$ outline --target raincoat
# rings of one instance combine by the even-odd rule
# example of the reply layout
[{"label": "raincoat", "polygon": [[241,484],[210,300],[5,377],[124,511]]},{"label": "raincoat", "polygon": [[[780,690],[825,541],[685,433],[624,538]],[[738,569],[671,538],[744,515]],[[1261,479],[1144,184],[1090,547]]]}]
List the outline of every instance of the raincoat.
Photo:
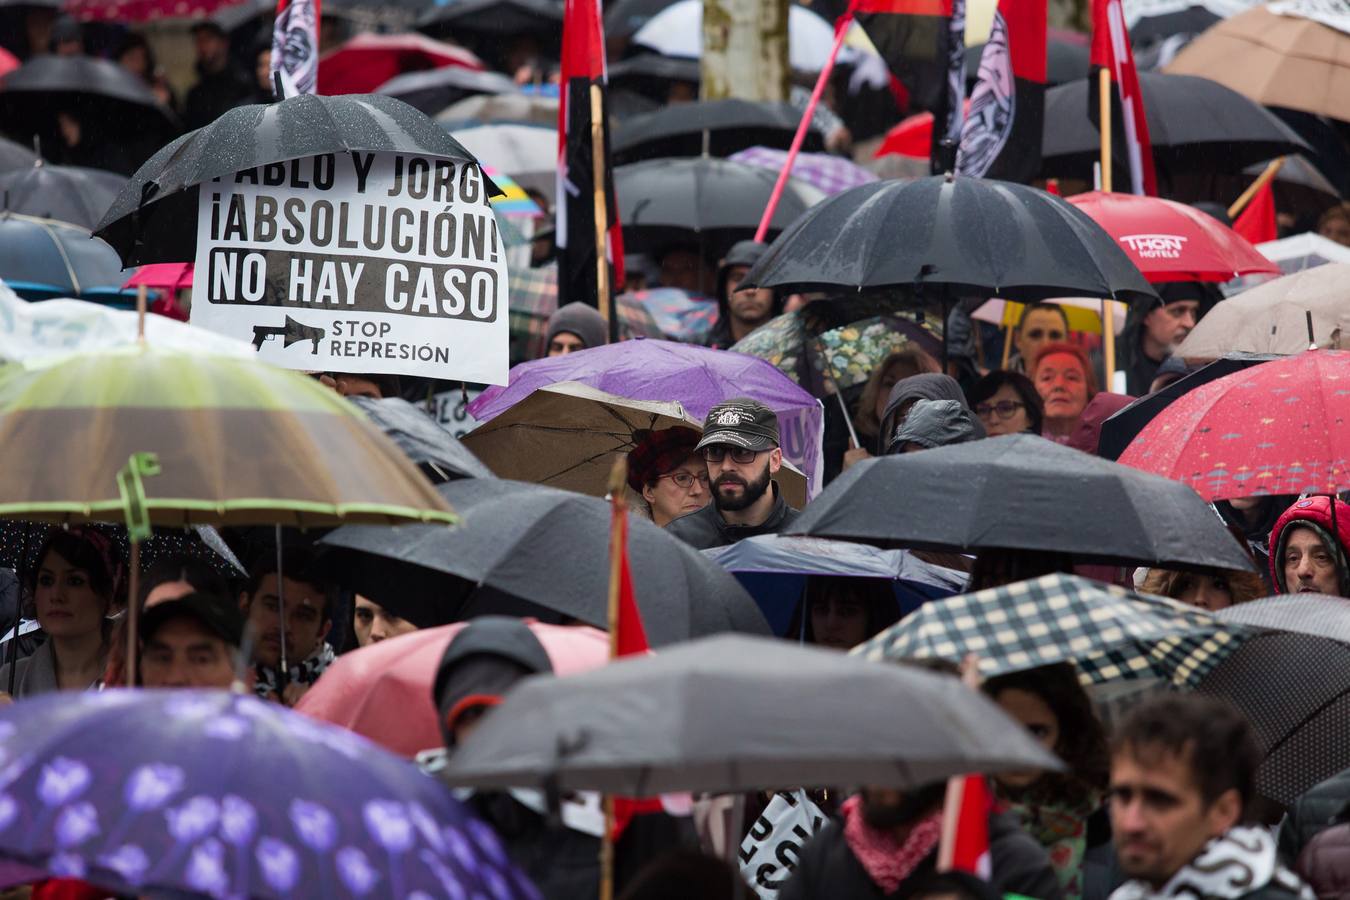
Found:
[{"label": "raincoat", "polygon": [[888,453],[900,452],[905,445],[911,443],[930,449],[984,438],[987,432],[974,414],[960,402],[952,400],[920,400],[910,410],[902,424],[897,428],[888,448]]},{"label": "raincoat", "polygon": [[1337,499],[1333,508],[1331,497],[1318,495],[1297,501],[1278,518],[1271,533],[1270,544],[1270,571],[1276,593],[1289,593],[1282,562],[1289,528],[1294,525],[1308,527],[1315,531],[1335,561],[1338,571],[1341,596],[1350,597],[1350,570],[1347,566],[1346,548],[1350,545],[1350,506]]},{"label": "raincoat", "polygon": [[938,373],[923,373],[899,380],[892,388],[887,405],[880,421],[878,446],[873,451],[879,455],[884,454],[898,423],[900,408],[910,401],[923,400],[953,400],[965,405],[965,396],[958,382],[949,376]]}]

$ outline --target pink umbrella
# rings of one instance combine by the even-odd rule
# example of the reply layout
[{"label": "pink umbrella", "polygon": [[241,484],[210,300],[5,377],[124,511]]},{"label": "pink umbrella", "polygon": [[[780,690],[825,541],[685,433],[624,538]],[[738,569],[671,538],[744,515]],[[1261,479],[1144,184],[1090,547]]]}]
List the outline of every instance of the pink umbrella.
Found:
[{"label": "pink umbrella", "polygon": [[156,263],[141,266],[123,286],[125,289],[143,285],[152,290],[177,290],[189,288],[193,285],[193,273],[194,265],[190,263]]},{"label": "pink umbrella", "polygon": [[[295,709],[312,717],[345,727],[409,758],[421,751],[442,746],[443,741],[431,690],[439,662],[450,640],[467,624],[461,622],[419,631],[377,643],[341,656],[304,696]],[[548,654],[557,675],[568,675],[600,667],[608,660],[609,638],[605,633],[589,626],[557,626],[530,621],[530,628]]]}]

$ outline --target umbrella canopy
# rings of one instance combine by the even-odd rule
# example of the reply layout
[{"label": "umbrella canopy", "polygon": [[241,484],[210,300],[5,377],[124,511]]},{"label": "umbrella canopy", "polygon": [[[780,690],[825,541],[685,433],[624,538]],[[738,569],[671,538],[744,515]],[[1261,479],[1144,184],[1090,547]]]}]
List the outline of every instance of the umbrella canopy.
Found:
[{"label": "umbrella canopy", "polygon": [[844,784],[916,788],[962,773],[1061,768],[1062,764],[989,700],[952,677],[908,667],[875,665],[837,652],[739,636],[723,636],[685,644],[646,658],[620,660],[600,669],[563,679],[532,677],[520,683],[451,756],[442,777],[451,784],[481,787],[546,787],[559,790],[598,790],[632,797],[685,790],[727,793],[775,789],[786,784],[810,787]]},{"label": "umbrella canopy", "polygon": [[36,153],[20,144],[6,138],[0,137],[0,172],[6,172],[16,169],[26,169],[35,166],[41,159]]},{"label": "umbrella canopy", "polygon": [[959,662],[972,652],[978,656],[980,673],[987,677],[1063,662],[1074,662],[1086,683],[1104,683],[1123,679],[1160,678],[1181,685],[1199,680],[1232,651],[1248,629],[1224,624],[1195,607],[1073,575],[1060,573],[933,602],[851,651],[873,661],[933,658]]},{"label": "umbrella canopy", "polygon": [[1272,494],[1333,493],[1350,487],[1350,465],[1345,452],[1350,436],[1350,393],[1343,384],[1350,378],[1350,351],[1310,350],[1295,356],[1266,362],[1203,385],[1171,404],[1146,426],[1120,456],[1120,463],[1186,483],[1208,501]]},{"label": "umbrella canopy", "polygon": [[124,289],[143,285],[151,289],[176,291],[192,287],[194,274],[194,263],[157,263],[139,267],[135,272],[124,284]]},{"label": "umbrella canopy", "polygon": [[949,596],[963,590],[969,578],[965,573],[929,563],[904,550],[883,550],[870,545],[819,538],[791,537],[770,534],[753,536],[726,546],[700,551],[735,575],[757,603],[775,634],[795,639],[799,636],[788,631],[810,576],[884,579],[892,583],[900,615],[907,615],[928,600]]},{"label": "umbrella canopy", "polygon": [[[604,498],[613,464],[635,448],[644,436],[641,432],[683,427],[702,433],[702,421],[689,415],[678,403],[630,400],[573,381],[544,386],[518,404],[464,436],[464,446],[491,462],[492,470],[500,477],[552,486]],[[787,463],[775,478],[787,503],[799,509],[807,500],[805,476]]]},{"label": "umbrella canopy", "polygon": [[[139,560],[142,573],[161,560],[191,558],[205,564],[229,579],[245,577],[247,572],[216,530],[209,526],[197,526],[191,529],[155,528],[151,537],[140,542]],[[13,520],[0,520],[0,567],[11,569],[22,578],[35,575],[41,563],[39,555],[47,540],[55,531],[64,527],[49,523]],[[100,531],[111,543],[117,564],[130,566],[130,542],[125,524],[94,523],[85,527]],[[0,627],[13,627],[11,622],[0,622]]]},{"label": "umbrella canopy", "polygon": [[1350,263],[1350,248],[1315,233],[1304,233],[1258,245],[1258,251],[1279,265],[1284,273],[1290,274],[1330,263]]},{"label": "umbrella canopy", "polygon": [[605,33],[610,38],[629,38],[634,34],[654,16],[671,5],[674,0],[619,0],[615,3],[606,4],[603,11]]},{"label": "umbrella canopy", "polygon": [[619,302],[631,301],[639,303],[650,313],[662,335],[667,339],[696,344],[705,344],[717,320],[717,301],[679,288],[657,287],[620,295]]},{"label": "umbrella canopy", "polygon": [[196,222],[200,183],[266,164],[324,154],[355,151],[404,153],[474,162],[472,154],[418,110],[391,97],[373,95],[333,97],[303,94],[273,103],[232,108],[209,125],[183,135],[159,150],[137,170],[95,231],[109,242],[128,265],[150,262],[176,262],[195,259],[196,228],[185,228],[183,222]]},{"label": "umbrella canopy", "polygon": [[[375,889],[399,897],[411,892],[439,895],[467,890],[504,898],[536,898],[537,892],[509,862],[496,835],[463,809],[446,789],[411,765],[363,738],[246,694],[176,689],[51,694],[0,709],[0,751],[9,761],[0,850],[6,858],[42,869],[54,877],[79,878],[120,894],[177,894],[282,898],[298,889],[361,896]],[[9,828],[18,814],[26,827]]]},{"label": "umbrella canopy", "polygon": [[[675,104],[625,120],[614,133],[611,143],[613,161],[618,164],[665,157],[690,157],[703,155],[706,147],[708,155],[722,158],[755,145],[787,150],[791,144],[801,118],[800,111],[789,104],[727,99]],[[810,152],[824,150],[824,136],[813,127],[807,132],[801,149]]]},{"label": "umbrella canopy", "polygon": [[[1070,82],[1077,79],[1086,78],[1089,72],[1090,46],[1084,35],[1052,29],[1047,33],[1046,86],[1053,86]],[[980,64],[986,44],[983,42],[967,46],[965,53],[965,71],[968,82],[973,82],[978,76]],[[1074,40],[1066,39],[1066,35],[1078,39]]]},{"label": "umbrella canopy", "polygon": [[[437,489],[462,517],[463,527],[340,528],[319,540],[331,552],[324,557],[354,590],[423,627],[490,613],[530,615],[540,618],[573,619],[598,627],[608,627],[608,566],[604,563],[612,513],[607,502],[568,491],[504,480],[469,479],[442,484]],[[754,604],[732,576],[665,531],[640,518],[630,517],[628,552],[637,600],[647,636],[655,647],[721,631],[767,634],[769,629]]]},{"label": "umbrella canopy", "polygon": [[1001,436],[918,452],[866,460],[845,471],[812,502],[787,532],[922,549],[966,551],[992,549],[1056,552],[1072,555],[1076,562],[1253,570],[1251,559],[1204,502],[1188,486],[1098,458],[1031,434]]},{"label": "umbrella canopy", "polygon": [[[632,43],[666,56],[693,59],[701,59],[703,46],[703,3],[699,0],[678,0],[654,15],[633,34]],[[805,72],[818,72],[830,56],[834,38],[833,26],[821,16],[805,7],[794,4],[789,7],[788,23],[789,63],[792,69]],[[856,58],[859,52],[852,47],[841,49],[842,58],[848,60]]]},{"label": "umbrella canopy", "polygon": [[[1170,173],[1218,171],[1240,173],[1245,167],[1283,154],[1309,151],[1304,141],[1272,113],[1237,92],[1207,78],[1139,72],[1139,79],[1154,157],[1160,176],[1165,179]],[[1074,176],[1092,182],[1092,163],[1100,160],[1100,135],[1084,112],[1088,108],[1089,96],[1096,97],[1097,82],[1086,78],[1046,91],[1042,175]],[[1123,149],[1115,154],[1122,177],[1126,171]]]},{"label": "umbrella canopy", "polygon": [[29,168],[0,173],[0,209],[74,224],[87,229],[95,226],[110,206],[126,181],[124,177],[103,170],[79,167],[52,166],[39,164]]},{"label": "umbrella canopy", "polygon": [[1316,784],[1350,767],[1350,748],[1338,737],[1350,727],[1350,616],[1344,598],[1313,594],[1297,594],[1272,597],[1234,606],[1217,613],[1218,619],[1239,627],[1255,627],[1266,630],[1247,641],[1198,685],[1198,690],[1227,698],[1247,716],[1265,753],[1255,781],[1262,795],[1288,805]]},{"label": "umbrella canopy", "polygon": [[555,40],[563,26],[563,4],[554,0],[457,0],[453,2],[435,4],[418,20],[418,28],[435,34],[456,35],[463,33],[476,34],[502,39],[520,35],[532,35]]},{"label": "umbrella canopy", "polygon": [[558,162],[558,142],[556,128],[521,124],[501,123],[454,129],[453,137],[479,160],[489,161],[493,167],[504,172],[521,184],[539,191],[552,200],[556,191],[556,173]]},{"label": "umbrella canopy", "polygon": [[1344,121],[1350,119],[1350,36],[1336,28],[1296,15],[1280,15],[1259,3],[1247,11],[1219,23],[1186,46],[1167,67],[1169,73],[1196,75],[1218,82],[1260,104],[1293,109]]},{"label": "umbrella canopy", "polygon": [[[388,639],[340,656],[302,697],[295,710],[310,717],[337,725],[368,739],[397,754],[410,758],[425,750],[444,746],[436,708],[431,698],[437,670],[447,645],[468,623],[453,623]],[[564,676],[598,668],[609,660],[609,638],[604,632],[587,626],[571,625],[559,626],[530,621],[529,628],[547,652],[555,674]]]},{"label": "umbrella canopy", "polygon": [[1187,4],[1185,0],[1174,1],[1153,6],[1147,13],[1134,6],[1125,16],[1131,42],[1138,47],[1143,48],[1162,41],[1175,35],[1196,36],[1227,16],[1227,11],[1212,10],[1202,3]]},{"label": "umbrella canopy", "polygon": [[[843,157],[824,153],[799,153],[790,174],[795,178],[811,185],[828,195],[837,194],[852,187],[877,181],[879,176]],[[774,172],[776,176],[786,162],[787,151],[766,147],[752,147],[730,155],[730,161],[756,166]]]},{"label": "umbrella canopy", "polygon": [[607,68],[608,82],[611,90],[630,90],[659,102],[669,97],[671,82],[685,82],[697,88],[701,81],[700,64],[698,60],[665,56],[651,52],[640,52],[635,55],[614,63]]},{"label": "umbrella canopy", "polygon": [[74,112],[85,122],[96,122],[116,126],[118,135],[146,131],[165,136],[177,128],[177,118],[158,99],[143,80],[115,62],[87,56],[37,55],[20,67],[4,76],[0,89],[0,121],[11,135],[27,137],[45,130],[58,111]]},{"label": "umbrella canopy", "polygon": [[325,95],[352,94],[369,94],[399,74],[451,66],[475,70],[483,69],[482,63],[470,50],[413,33],[387,34],[365,33],[356,36],[321,56],[318,65],[318,91]]},{"label": "umbrella canopy", "polygon": [[1332,263],[1281,277],[1243,292],[1217,305],[1182,342],[1174,354],[1187,359],[1213,359],[1231,352],[1290,355],[1306,350],[1310,344],[1326,347],[1350,346],[1350,263]]},{"label": "umbrella canopy", "polygon": [[1156,302],[1156,295],[1125,254],[1090,217],[1058,197],[1023,185],[965,177],[947,178],[938,176],[908,181],[884,181],[857,187],[823,201],[786,229],[748,274],[742,285],[806,291],[861,290],[867,288],[913,288],[917,293],[931,289],[935,298],[980,295],[1027,301],[1067,296],[1087,296]]},{"label": "umbrella canopy", "polygon": [[[681,159],[656,159],[619,167],[613,173],[626,252],[658,251],[668,245],[695,241],[708,246],[704,257],[721,258],[734,242],[753,236],[774,189],[778,174],[763,168],[707,157]],[[803,181],[789,178],[769,227],[776,235],[826,195]]]},{"label": "umbrella canopy", "polygon": [[[1271,184],[1277,209],[1298,219],[1305,216],[1317,219],[1327,208],[1341,202],[1341,192],[1314,163],[1302,154],[1286,155]],[[1168,198],[1182,202],[1192,203],[1220,198],[1239,197],[1262,172],[1269,163],[1263,162],[1248,167],[1241,173],[1228,173],[1213,171],[1171,175]]]},{"label": "umbrella canopy", "polygon": [[350,398],[403,452],[434,484],[461,478],[492,478],[494,474],[465,445],[423,411],[399,397],[377,399],[357,396]]},{"label": "umbrella canopy", "polygon": [[1069,202],[1085,212],[1111,235],[1150,282],[1190,281],[1227,282],[1238,276],[1257,274],[1279,274],[1279,267],[1261,254],[1251,242],[1207,213],[1186,205],[1161,198],[1095,191],[1067,198]]},{"label": "umbrella canopy", "polygon": [[1106,459],[1117,460],[1142,429],[1175,401],[1200,386],[1255,365],[1278,358],[1272,355],[1234,353],[1223,356],[1159,390],[1138,399],[1114,413],[1101,424],[1097,454]]},{"label": "umbrella canopy", "polygon": [[[286,524],[304,527],[348,522],[455,521],[450,509],[416,468],[350,404],[310,378],[249,359],[166,350],[143,344],[69,356],[51,356],[0,368],[0,441],[13,452],[0,478],[0,515],[59,521],[118,518],[126,507],[115,477],[133,453],[155,452],[163,472],[144,480],[145,506],[154,524]],[[227,440],[229,436],[247,436],[245,449]]]},{"label": "umbrella canopy", "polygon": [[471,403],[468,411],[479,423],[491,420],[544,385],[574,380],[606,392],[633,399],[678,402],[691,415],[701,420],[715,404],[736,397],[750,396],[774,410],[779,419],[781,444],[785,458],[807,474],[813,492],[818,489],[823,415],[819,401],[764,360],[674,342],[643,340],[597,347],[559,357],[540,359],[512,367],[508,385],[490,387]]},{"label": "umbrella canopy", "polygon": [[120,296],[125,278],[116,252],[104,241],[91,238],[90,232],[83,228],[61,222],[2,212],[0,216],[0,279],[25,299],[38,300],[60,297],[71,297],[105,301]]},{"label": "umbrella canopy", "polygon": [[397,75],[376,88],[374,93],[395,97],[429,115],[434,115],[452,104],[469,97],[481,94],[506,94],[515,92],[517,88],[513,81],[500,73],[453,66],[447,66],[425,71],[416,71]]},{"label": "umbrella canopy", "polygon": [[559,114],[559,100],[555,97],[545,97],[521,93],[504,93],[479,95],[464,99],[444,109],[435,117],[437,122],[450,129],[497,123],[511,123],[537,125],[556,128]]}]

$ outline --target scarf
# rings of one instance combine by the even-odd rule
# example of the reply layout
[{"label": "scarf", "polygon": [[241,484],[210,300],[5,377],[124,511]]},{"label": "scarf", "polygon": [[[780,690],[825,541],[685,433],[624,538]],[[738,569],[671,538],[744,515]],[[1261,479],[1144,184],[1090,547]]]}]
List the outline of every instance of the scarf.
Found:
[{"label": "scarf", "polygon": [[[325,641],[305,659],[298,664],[289,666],[287,684],[298,683],[308,686],[312,685],[335,660],[335,653],[331,645]],[[258,663],[255,667],[256,676],[255,693],[264,699],[269,694],[274,694],[280,699],[277,675],[274,669]]]},{"label": "scarf", "polygon": [[1314,900],[1314,894],[1293,872],[1281,865],[1277,857],[1275,841],[1268,830],[1258,827],[1236,827],[1209,842],[1198,856],[1180,870],[1160,889],[1156,891],[1143,881],[1129,881],[1111,894],[1110,900],[1164,900],[1168,898],[1185,898],[1189,900],[1234,900],[1272,885],[1304,900]]},{"label": "scarf", "polygon": [[1089,817],[1102,805],[1101,792],[1089,790],[1077,804],[1050,798],[1050,792],[1037,785],[1026,791],[1014,794],[995,781],[997,795],[1017,817],[1022,828],[1046,849],[1066,900],[1078,900],[1082,894],[1081,866],[1086,847],[1087,823]]},{"label": "scarf", "polygon": [[941,838],[941,813],[936,813],[916,823],[903,843],[897,841],[891,833],[876,830],[866,824],[862,816],[860,796],[853,796],[840,807],[844,818],[844,835],[850,849],[874,883],[886,894],[893,893],[935,850]]}]

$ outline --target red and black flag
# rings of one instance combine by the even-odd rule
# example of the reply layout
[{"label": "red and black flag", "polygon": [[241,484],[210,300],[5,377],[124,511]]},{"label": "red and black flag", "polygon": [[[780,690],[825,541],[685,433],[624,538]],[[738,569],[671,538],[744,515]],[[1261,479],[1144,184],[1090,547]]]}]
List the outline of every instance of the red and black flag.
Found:
[{"label": "red and black flag", "polygon": [[1089,83],[1089,118],[1100,127],[1100,96],[1097,87],[1102,69],[1109,71],[1113,86],[1111,93],[1113,148],[1122,148],[1130,175],[1130,191],[1135,194],[1157,196],[1156,178],[1144,103],[1120,0],[1092,0],[1093,32],[1091,50],[1091,75]]},{"label": "red and black flag", "polygon": [[[603,187],[608,237],[608,257],[611,262],[610,295],[615,296],[622,287],[622,245],[609,156],[604,32],[598,0],[565,0],[558,137],[559,151],[557,174],[555,243],[558,249],[558,306],[577,300],[598,307],[595,178],[592,131],[592,88],[597,88],[604,150]],[[611,328],[618,317],[611,315]]]},{"label": "red and black flag", "polygon": [[964,94],[964,0],[855,0],[850,9],[907,95],[910,111],[930,111],[933,115],[932,155],[935,171],[941,170],[939,149],[942,142],[960,136]]},{"label": "red and black flag", "polygon": [[1044,118],[1047,59],[1047,0],[1000,0],[981,56],[979,72],[962,133],[957,168],[961,174],[1027,183],[1035,178],[1040,167]]}]

